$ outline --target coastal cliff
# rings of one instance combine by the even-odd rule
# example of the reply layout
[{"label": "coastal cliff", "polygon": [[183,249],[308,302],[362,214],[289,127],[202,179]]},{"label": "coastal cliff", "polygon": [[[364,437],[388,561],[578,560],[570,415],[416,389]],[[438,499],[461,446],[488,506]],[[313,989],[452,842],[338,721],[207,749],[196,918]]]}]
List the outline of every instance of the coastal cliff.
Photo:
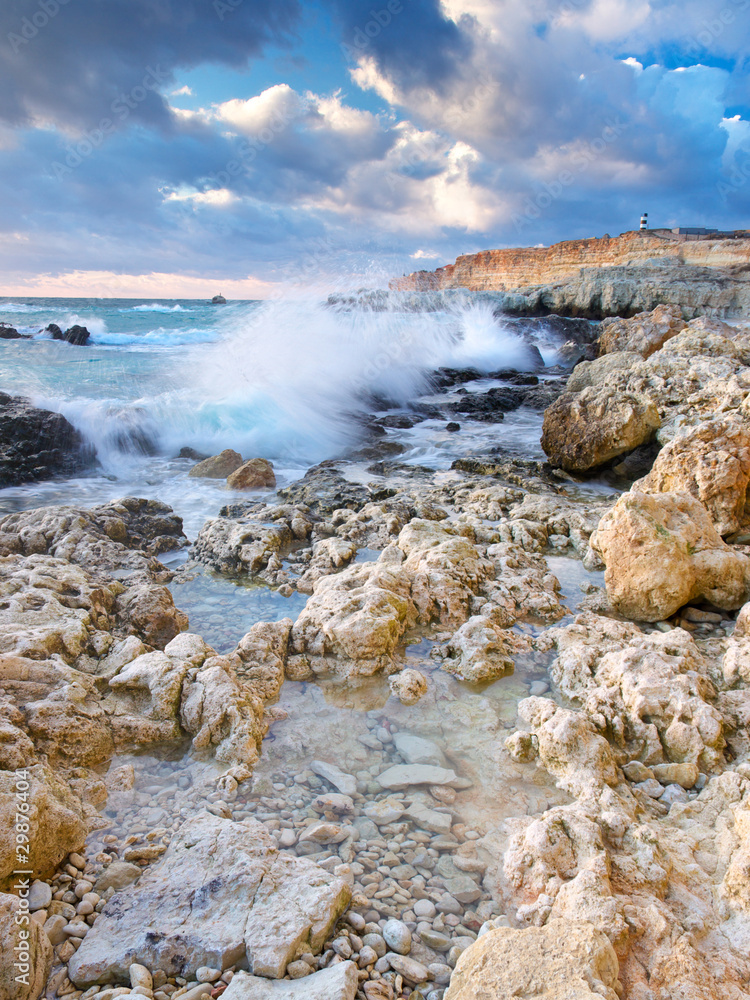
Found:
[{"label": "coastal cliff", "polygon": [[743,317],[750,311],[750,237],[682,240],[635,231],[616,237],[567,241],[549,247],[493,250],[459,256],[455,263],[430,272],[420,271],[391,281],[393,290],[418,291],[457,289],[506,293],[505,311],[527,315],[552,313],[596,319],[614,315],[627,316],[665,304],[679,306],[688,318],[703,314],[725,317]]}]

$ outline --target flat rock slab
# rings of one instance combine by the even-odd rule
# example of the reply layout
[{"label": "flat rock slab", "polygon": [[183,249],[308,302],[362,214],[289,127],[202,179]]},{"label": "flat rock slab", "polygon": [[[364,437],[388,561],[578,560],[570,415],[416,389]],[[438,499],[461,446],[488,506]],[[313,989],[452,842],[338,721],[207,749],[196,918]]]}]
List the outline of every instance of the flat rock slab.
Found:
[{"label": "flat rock slab", "polygon": [[356,778],[352,775],[344,772],[334,765],[324,761],[314,760],[309,765],[309,769],[318,776],[322,777],[335,787],[341,793],[350,796],[356,795],[357,790],[357,783]]},{"label": "flat rock slab", "polygon": [[191,977],[199,966],[223,969],[246,960],[251,973],[276,979],[284,976],[287,964],[302,950],[317,952],[352,897],[348,885],[305,858],[297,858],[279,851],[265,828],[255,820],[235,822],[204,812],[182,825],[162,860],[136,882],[112,897],[71,961],[69,976],[81,988],[128,979],[129,965],[138,963],[173,976]]},{"label": "flat rock slab", "polygon": [[289,981],[273,981],[238,972],[223,995],[226,1000],[295,1000],[354,1000],[358,984],[357,966],[352,962],[346,961],[330,967],[301,979]]},{"label": "flat rock slab", "polygon": [[384,788],[394,790],[402,790],[414,785],[420,785],[424,784],[437,786],[446,785],[458,789],[470,787],[471,782],[457,776],[453,770],[426,764],[406,764],[392,766],[380,774],[375,780]]},{"label": "flat rock slab", "polygon": [[433,765],[442,767],[445,763],[445,757],[437,745],[432,741],[407,732],[397,732],[394,737],[394,743],[398,751],[408,764],[422,764]]}]

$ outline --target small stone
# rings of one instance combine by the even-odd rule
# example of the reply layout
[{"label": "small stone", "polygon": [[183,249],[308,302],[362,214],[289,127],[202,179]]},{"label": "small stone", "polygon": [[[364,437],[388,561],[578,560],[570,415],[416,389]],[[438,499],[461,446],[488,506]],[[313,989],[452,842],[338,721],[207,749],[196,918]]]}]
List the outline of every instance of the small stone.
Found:
[{"label": "small stone", "polygon": [[74,891],[78,900],[81,900],[85,895],[93,890],[93,883],[83,880],[77,883]]},{"label": "small stone", "polygon": [[303,978],[311,974],[313,970],[309,964],[300,960],[289,963],[286,970],[291,979],[295,980]]},{"label": "small stone", "polygon": [[347,913],[345,918],[352,928],[359,933],[365,930],[366,924],[364,917],[360,914],[350,910]]},{"label": "small stone", "polygon": [[426,966],[431,979],[439,985],[447,985],[450,981],[452,970],[449,965],[441,963],[432,963]]},{"label": "small stone", "polygon": [[352,948],[350,942],[344,937],[339,937],[333,941],[332,945],[333,951],[344,959],[349,959],[352,954]]},{"label": "small stone", "polygon": [[280,834],[278,844],[280,848],[292,848],[297,842],[297,837],[293,830],[287,829],[283,829]]},{"label": "small stone", "polygon": [[451,946],[451,939],[446,935],[434,930],[430,929],[420,932],[420,937],[423,943],[434,950],[440,952],[447,952]]},{"label": "small stone", "polygon": [[83,938],[88,934],[90,927],[86,922],[73,922],[65,925],[64,931],[68,937],[79,938]]},{"label": "small stone", "polygon": [[393,952],[388,952],[386,957],[391,969],[403,977],[410,982],[416,984],[429,981],[430,976],[428,970],[423,964],[405,955]]},{"label": "small stone", "polygon": [[633,760],[623,765],[622,769],[628,779],[634,782],[642,782],[649,779],[653,779],[655,775],[653,770],[637,760]]},{"label": "small stone", "polygon": [[299,837],[299,843],[310,842],[321,844],[335,844],[340,843],[346,839],[348,835],[346,831],[334,823],[322,822],[312,825],[304,830]]},{"label": "small stone", "polygon": [[376,780],[381,787],[392,790],[401,790],[417,785],[448,785],[455,788],[461,788],[470,787],[471,783],[458,777],[453,770],[431,765],[411,765],[406,764],[391,766],[381,773]]},{"label": "small stone", "polygon": [[415,902],[412,908],[417,917],[427,919],[432,919],[437,915],[437,910],[433,902],[428,899],[420,899]]},{"label": "small stone", "polygon": [[659,800],[663,804],[669,807],[675,803],[680,803],[689,801],[689,797],[685,789],[680,785],[675,783],[666,786],[662,795]]},{"label": "small stone", "polygon": [[135,989],[138,985],[147,990],[153,989],[154,985],[154,980],[145,965],[140,965],[135,961],[128,970],[130,977],[130,985]]},{"label": "small stone", "polygon": [[115,861],[109,865],[97,879],[94,888],[98,894],[103,895],[107,889],[112,888],[118,890],[123,888],[139,878],[143,870],[138,866],[127,862]]},{"label": "small stone", "polygon": [[52,889],[48,884],[39,880],[35,880],[30,887],[28,898],[28,907],[31,912],[38,910],[45,909],[49,906],[52,900]]},{"label": "small stone", "polygon": [[393,1000],[394,995],[393,988],[391,984],[381,979],[382,980],[376,980],[367,981],[362,985],[366,1000]]},{"label": "small stone", "polygon": [[246,462],[226,477],[227,485],[230,489],[242,490],[249,489],[273,488],[277,485],[272,463],[265,459],[255,458]]},{"label": "small stone", "polygon": [[549,684],[544,681],[533,681],[528,689],[531,696],[542,696],[549,691]]},{"label": "small stone", "polygon": [[76,852],[70,854],[68,860],[70,864],[81,871],[85,869],[86,862],[84,857]]},{"label": "small stone", "polygon": [[667,785],[676,784],[685,789],[692,788],[696,783],[700,773],[697,764],[690,762],[670,763],[656,765],[652,768],[653,774],[661,783]]},{"label": "small stone", "polygon": [[408,954],[411,950],[412,940],[411,932],[404,922],[392,919],[387,921],[382,931],[382,935],[386,943],[391,950],[402,955]]},{"label": "small stone", "polygon": [[196,969],[195,978],[198,983],[213,983],[221,978],[221,970],[214,968],[203,966]]},{"label": "small stone", "polygon": [[331,812],[337,815],[349,814],[354,812],[354,802],[350,796],[339,793],[329,793],[318,796],[312,803],[312,807],[315,811],[323,813]]},{"label": "small stone", "polygon": [[635,784],[634,787],[653,799],[658,799],[664,794],[664,786],[654,778],[650,778]]},{"label": "small stone", "polygon": [[349,796],[354,796],[357,792],[357,781],[353,776],[344,772],[334,765],[326,762],[315,760],[310,763],[309,767],[311,771],[324,778],[340,792]]},{"label": "small stone", "polygon": [[67,925],[67,921],[65,917],[61,915],[51,915],[44,924],[44,929],[52,945],[57,946],[66,940],[65,928]]},{"label": "small stone", "polygon": [[369,933],[364,935],[363,939],[363,946],[371,948],[374,950],[379,958],[383,957],[388,949],[384,938],[378,933]]},{"label": "small stone", "polygon": [[403,804],[392,798],[387,798],[372,802],[367,804],[363,810],[366,817],[371,820],[379,826],[386,825],[398,821],[404,813],[404,809]]},{"label": "small stone", "polygon": [[365,968],[370,965],[373,965],[377,961],[379,957],[376,951],[371,946],[363,946],[360,951],[359,955],[358,964],[360,968]]},{"label": "small stone", "polygon": [[400,731],[392,738],[396,748],[407,764],[426,764],[444,767],[445,761],[443,753],[434,742],[405,731]]}]

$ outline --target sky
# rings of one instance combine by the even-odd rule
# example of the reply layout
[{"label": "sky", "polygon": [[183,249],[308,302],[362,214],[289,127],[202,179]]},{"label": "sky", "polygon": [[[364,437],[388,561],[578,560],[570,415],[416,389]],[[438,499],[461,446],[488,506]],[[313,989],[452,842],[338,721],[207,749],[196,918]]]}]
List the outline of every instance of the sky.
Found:
[{"label": "sky", "polygon": [[644,210],[653,226],[687,225],[734,229],[750,227],[750,0],[247,0],[3,0],[0,10],[0,294],[131,297],[266,297],[282,289],[310,285],[324,289],[383,286],[395,275],[452,262],[458,254],[489,248],[538,245],[635,229]]}]

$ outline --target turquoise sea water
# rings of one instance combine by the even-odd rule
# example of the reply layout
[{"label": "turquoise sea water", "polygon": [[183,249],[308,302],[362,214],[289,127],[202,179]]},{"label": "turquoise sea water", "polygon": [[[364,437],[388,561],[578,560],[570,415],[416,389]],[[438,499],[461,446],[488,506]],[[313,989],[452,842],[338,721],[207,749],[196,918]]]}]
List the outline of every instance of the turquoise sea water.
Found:
[{"label": "turquoise sea water", "polygon": [[[223,483],[187,478],[192,461],[176,458],[183,447],[210,455],[230,446],[247,458],[261,456],[273,460],[280,484],[302,475],[311,464],[342,454],[362,439],[362,427],[356,416],[378,408],[372,397],[386,397],[394,404],[403,404],[429,391],[428,374],[439,366],[523,367],[529,352],[520,337],[493,314],[492,306],[468,295],[448,305],[431,302],[424,311],[401,305],[396,297],[387,309],[328,303],[318,297],[297,295],[264,302],[233,302],[221,307],[195,300],[70,299],[13,299],[0,301],[0,320],[33,337],[29,340],[0,340],[0,389],[66,415],[96,450],[99,467],[74,481],[40,483],[0,491],[0,510],[71,501],[93,503],[128,494],[157,497],[173,505],[185,518],[189,535],[224,503],[234,499]],[[448,469],[455,455],[487,448],[499,429],[486,423],[459,435],[447,435],[441,422],[427,421],[406,435],[406,459]],[[530,455],[538,454],[538,418],[527,412],[509,416],[502,427],[503,441]],[[87,326],[92,342],[84,348],[53,340],[43,330],[50,323]],[[554,344],[539,343],[548,358],[554,357]]]}]

